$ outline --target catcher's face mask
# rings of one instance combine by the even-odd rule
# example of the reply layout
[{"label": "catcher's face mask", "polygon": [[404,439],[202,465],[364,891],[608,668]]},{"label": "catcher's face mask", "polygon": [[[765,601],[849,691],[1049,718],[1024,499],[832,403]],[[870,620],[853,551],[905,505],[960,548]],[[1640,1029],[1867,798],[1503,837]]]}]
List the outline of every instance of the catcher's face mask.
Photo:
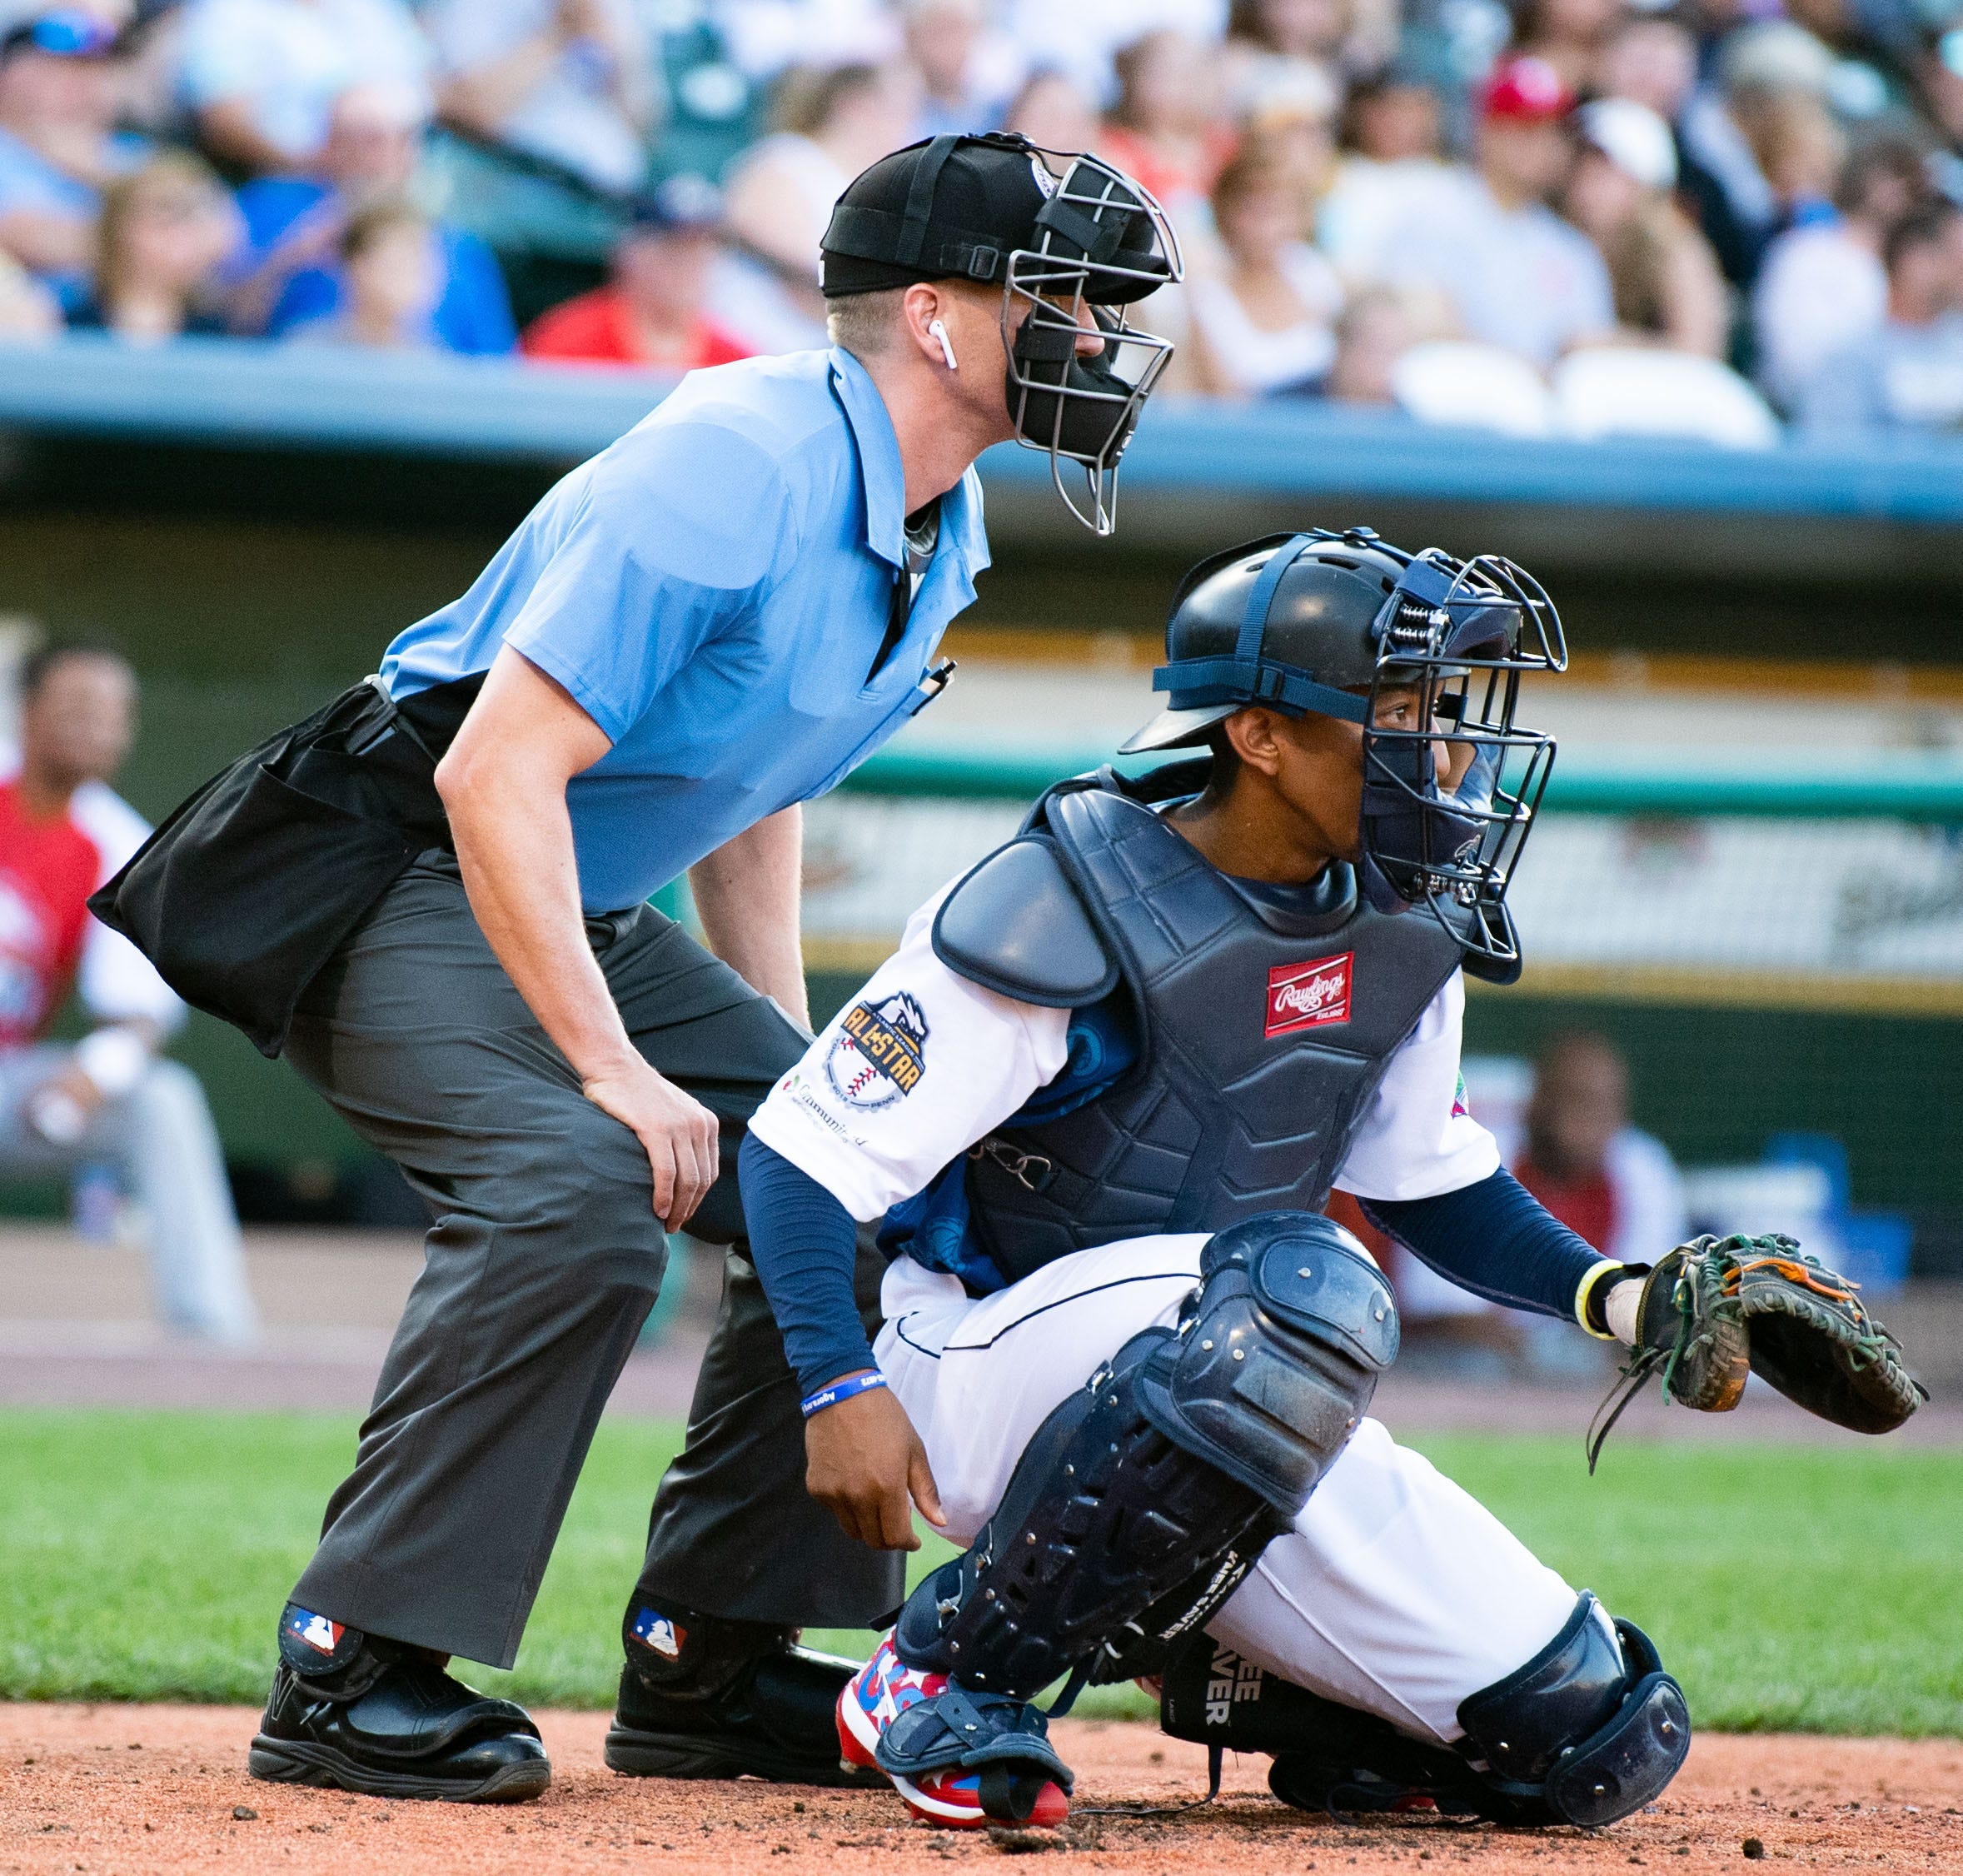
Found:
[{"label": "catcher's face mask", "polygon": [[[1173,352],[1172,341],[1127,325],[1125,307],[1183,275],[1177,239],[1160,206],[1144,188],[1094,155],[1038,152],[1034,157],[1049,198],[1037,215],[1034,245],[1013,251],[1007,258],[1003,312],[1009,412],[1019,442],[1049,454],[1056,490],[1075,516],[1100,536],[1114,530],[1117,467],[1147,398]],[[1085,486],[1079,493],[1065,484],[1064,462],[1082,466]],[[1103,347],[1093,356],[1080,355],[1079,343],[1086,331],[1096,331]]]},{"label": "catcher's face mask", "polygon": [[[1518,965],[1519,941],[1504,898],[1550,772],[1555,748],[1552,736],[1517,726],[1515,715],[1522,675],[1565,669],[1567,654],[1559,616],[1540,584],[1507,560],[1486,555],[1462,563],[1434,548],[1410,562],[1373,626],[1378,658],[1363,725],[1360,885],[1371,902],[1383,912],[1425,906],[1449,927],[1468,951],[1502,968]],[[1389,691],[1416,691],[1419,705],[1408,727],[1385,727],[1378,721],[1379,696]],[[1437,751],[1447,749],[1449,772],[1464,771],[1451,792],[1442,786]]]}]

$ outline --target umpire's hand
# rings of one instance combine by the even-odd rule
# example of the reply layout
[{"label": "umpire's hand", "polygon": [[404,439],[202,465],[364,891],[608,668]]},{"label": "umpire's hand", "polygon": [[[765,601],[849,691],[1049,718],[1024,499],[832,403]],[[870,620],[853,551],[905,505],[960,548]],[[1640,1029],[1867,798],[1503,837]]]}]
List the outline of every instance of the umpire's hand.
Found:
[{"label": "umpire's hand", "polygon": [[719,1122],[713,1113],[632,1053],[620,1066],[583,1080],[585,1096],[636,1134],[647,1153],[652,1177],[653,1209],[670,1232],[681,1230],[715,1181],[720,1166]]},{"label": "umpire's hand", "polygon": [[856,1395],[814,1414],[805,1424],[807,1460],[806,1487],[810,1495],[829,1508],[849,1535],[869,1547],[912,1551],[921,1547],[909,1514],[914,1506],[937,1529],[947,1523],[924,1449],[900,1403],[883,1388]]}]

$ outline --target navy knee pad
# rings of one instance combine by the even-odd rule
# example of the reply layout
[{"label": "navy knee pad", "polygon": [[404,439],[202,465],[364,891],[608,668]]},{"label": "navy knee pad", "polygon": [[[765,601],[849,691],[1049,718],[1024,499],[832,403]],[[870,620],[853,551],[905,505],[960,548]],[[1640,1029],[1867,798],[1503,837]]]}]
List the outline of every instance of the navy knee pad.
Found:
[{"label": "navy knee pad", "polygon": [[1321,1214],[1278,1212],[1248,1219],[1213,1237],[1202,1252],[1203,1285],[1195,1313],[1177,1337],[1154,1349],[1141,1377],[1141,1400],[1147,1416],[1169,1439],[1262,1495],[1284,1519],[1293,1520],[1368,1409],[1378,1375],[1396,1359],[1399,1329],[1394,1302],[1383,1277],[1350,1234]]}]

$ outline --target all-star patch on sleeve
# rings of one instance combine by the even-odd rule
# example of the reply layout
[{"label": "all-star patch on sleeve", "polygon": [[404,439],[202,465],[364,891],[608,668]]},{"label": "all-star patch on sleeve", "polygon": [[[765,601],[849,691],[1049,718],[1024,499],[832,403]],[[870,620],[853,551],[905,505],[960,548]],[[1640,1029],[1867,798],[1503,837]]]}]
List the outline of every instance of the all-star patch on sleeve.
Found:
[{"label": "all-star patch on sleeve", "polygon": [[1016,1002],[954,975],[932,951],[931,926],[943,895],[937,895],[910,920],[899,949],[819,1035],[798,1065],[782,1078],[750,1123],[758,1138],[833,1193],[857,1220],[869,1220],[925,1186],[944,1167],[1017,1110],[1064,1065],[1069,1012]]}]

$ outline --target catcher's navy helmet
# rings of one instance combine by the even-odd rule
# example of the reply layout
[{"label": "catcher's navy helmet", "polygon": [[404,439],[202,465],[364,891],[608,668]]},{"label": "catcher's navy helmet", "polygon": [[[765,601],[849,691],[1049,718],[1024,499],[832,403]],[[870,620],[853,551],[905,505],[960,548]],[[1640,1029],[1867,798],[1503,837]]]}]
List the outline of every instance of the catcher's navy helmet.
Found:
[{"label": "catcher's navy helmet", "polygon": [[[1359,870],[1363,889],[1382,911],[1423,906],[1445,921],[1491,976],[1517,972],[1519,943],[1503,898],[1553,761],[1553,739],[1514,721],[1522,674],[1564,670],[1567,653],[1558,615],[1542,588],[1513,563],[1491,555],[1462,561],[1434,548],[1414,556],[1388,545],[1368,528],[1270,536],[1211,557],[1192,571],[1176,596],[1167,628],[1167,662],[1154,673],[1153,688],[1168,693],[1168,707],[1123,746],[1125,753],[1206,743],[1223,720],[1253,704],[1293,715],[1324,714],[1362,726],[1364,771]],[[1380,692],[1416,689],[1422,706],[1412,729],[1386,728],[1378,721]],[[1470,754],[1456,789],[1442,789],[1434,753],[1441,742]]]}]

